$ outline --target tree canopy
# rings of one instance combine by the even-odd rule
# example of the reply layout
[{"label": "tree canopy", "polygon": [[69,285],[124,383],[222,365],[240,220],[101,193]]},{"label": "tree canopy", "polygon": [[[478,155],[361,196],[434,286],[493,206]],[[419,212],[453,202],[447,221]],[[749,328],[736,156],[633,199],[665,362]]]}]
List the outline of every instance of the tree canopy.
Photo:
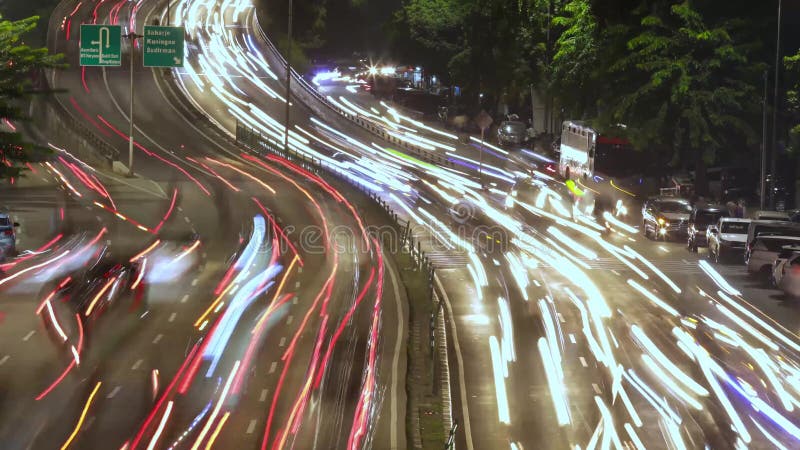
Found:
[{"label": "tree canopy", "polygon": [[21,170],[20,164],[29,160],[30,151],[36,147],[15,130],[14,124],[28,120],[24,110],[24,101],[38,92],[33,83],[32,76],[38,70],[48,67],[54,67],[59,64],[60,55],[49,55],[46,48],[33,48],[24,44],[23,35],[35,29],[38,20],[36,16],[16,21],[5,20],[0,16],[0,122],[0,179],[18,176]]}]

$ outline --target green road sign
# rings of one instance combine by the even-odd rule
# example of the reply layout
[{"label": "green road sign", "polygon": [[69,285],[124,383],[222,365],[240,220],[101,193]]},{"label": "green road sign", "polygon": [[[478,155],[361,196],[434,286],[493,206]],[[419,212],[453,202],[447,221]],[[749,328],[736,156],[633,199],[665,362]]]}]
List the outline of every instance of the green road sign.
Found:
[{"label": "green road sign", "polygon": [[155,26],[144,26],[143,63],[145,67],[183,67],[184,51],[184,39],[185,29],[181,27]]},{"label": "green road sign", "polygon": [[121,66],[121,27],[118,25],[103,25],[81,24],[80,29],[80,66]]}]

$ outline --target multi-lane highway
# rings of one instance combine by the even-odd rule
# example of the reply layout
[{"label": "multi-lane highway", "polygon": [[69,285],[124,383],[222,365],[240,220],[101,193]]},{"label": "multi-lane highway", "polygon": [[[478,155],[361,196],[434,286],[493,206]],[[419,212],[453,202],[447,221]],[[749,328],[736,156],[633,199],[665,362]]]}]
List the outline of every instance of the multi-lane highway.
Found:
[{"label": "multi-lane highway", "polygon": [[[5,448],[145,448],[183,446],[190,448],[261,448],[323,442],[341,446],[373,441],[394,449],[406,446],[403,424],[382,424],[390,417],[405,417],[401,372],[392,369],[404,355],[401,291],[380,246],[366,233],[348,194],[337,191],[312,173],[281,158],[262,159],[240,153],[239,147],[193,118],[152,70],[135,67],[137,128],[134,179],[92,168],[62,150],[47,169],[51,184],[44,186],[70,206],[53,209],[62,225],[50,228],[50,246],[12,261],[0,282],[10,305],[5,317],[14,327],[3,327],[4,342],[23,342],[4,349],[0,371],[7,387],[1,436]],[[69,111],[124,154],[127,146],[128,67],[104,69],[77,67],[77,30],[79,23],[119,23],[140,30],[163,3],[101,2],[63,2],[53,14],[63,18],[51,31],[51,49],[65,53],[73,68],[52,74],[52,85],[69,91],[61,99]],[[20,188],[15,210],[25,210]]]},{"label": "multi-lane highway", "polygon": [[[38,171],[49,201],[22,234],[38,252],[12,261],[0,283],[6,304],[3,342],[11,342],[0,355],[0,374],[6,387],[0,439],[11,448],[123,448],[406,448],[403,374],[392,369],[406,352],[397,345],[403,334],[402,294],[385,253],[364,231],[350,194],[336,191],[323,179],[279,157],[242,154],[232,141],[237,123],[261,133],[264,143],[280,149],[284,142],[285,66],[259,25],[250,1],[183,0],[172,2],[170,22],[187,27],[186,67],[165,72],[133,67],[137,86],[135,179],[93,170],[66,153]],[[738,266],[714,266],[674,244],[647,241],[636,230],[639,199],[604,180],[580,188],[612,192],[631,212],[612,219],[615,231],[607,235],[587,210],[590,200],[575,208],[563,183],[535,167],[538,155],[462,142],[446,130],[405,117],[403,112],[352,90],[336,89],[318,95],[294,79],[289,147],[352,183],[371,189],[412,225],[414,235],[436,266],[448,324],[452,414],[459,422],[456,447],[469,449],[610,447],[645,448],[796,448],[800,401],[800,341],[795,334],[798,309],[775,301],[743,277]],[[53,74],[53,85],[69,90],[62,100],[70,111],[123,153],[127,148],[128,72],[125,63],[121,69],[73,68]],[[64,1],[56,10],[50,45],[76,63],[78,23],[119,23],[140,33],[143,23],[166,22],[164,1]]]},{"label": "multi-lane highway", "polygon": [[[492,148],[484,150],[484,186],[478,182],[474,146],[459,145],[454,138],[403,117],[401,112],[357,98],[328,98],[326,103],[298,89],[293,100],[291,146],[296,152],[311,155],[378,193],[417,226],[416,233],[440,265],[439,276],[452,311],[454,413],[463,423],[457,444],[469,448],[542,448],[622,444],[660,448],[794,445],[796,391],[784,379],[796,377],[797,337],[747,302],[764,302],[733,286],[716,269],[674,246],[645,242],[636,231],[637,217],[625,218],[612,236],[605,236],[591,217],[572,211],[563,188],[546,174],[532,170],[528,157]],[[262,36],[248,3],[187,1],[177,4],[175,21],[187,26],[190,41],[190,65],[178,73],[183,90],[200,108],[231,132],[237,120],[278,143],[282,141],[281,63]],[[620,191],[619,196],[634,211],[638,200]],[[415,149],[398,148],[397,140],[411,141]],[[601,183],[584,189],[613,189]],[[376,126],[385,127],[381,134],[366,130]]]}]

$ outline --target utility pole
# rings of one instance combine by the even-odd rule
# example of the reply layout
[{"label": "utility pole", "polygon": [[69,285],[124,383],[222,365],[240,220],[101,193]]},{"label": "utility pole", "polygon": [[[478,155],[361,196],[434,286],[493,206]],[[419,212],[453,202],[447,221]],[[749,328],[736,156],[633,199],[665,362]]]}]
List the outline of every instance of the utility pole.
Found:
[{"label": "utility pole", "polygon": [[130,51],[130,65],[129,69],[130,73],[130,91],[129,114],[129,166],[128,164],[130,178],[134,176],[133,156],[134,138],[134,56],[136,39],[144,36],[139,35],[132,31],[132,32],[123,36],[129,40],[130,44],[129,53]]},{"label": "utility pole", "polygon": [[285,125],[284,150],[288,156],[289,146],[288,142],[289,138],[290,116],[290,105],[291,91],[290,87],[291,81],[291,66],[292,32],[293,10],[293,0],[289,0],[288,19],[287,35],[286,74],[286,93],[285,116]]},{"label": "utility pole", "polygon": [[778,0],[776,51],[774,84],[773,107],[772,138],[771,167],[771,183],[770,208],[774,210],[775,206],[774,190],[776,178],[776,163],[778,146],[777,143],[777,112],[779,107],[778,103],[779,85],[780,61],[781,47],[782,0]]},{"label": "utility pole", "polygon": [[760,177],[760,210],[764,210],[766,205],[766,179],[767,149],[767,126],[768,90],[768,72],[766,69],[763,74],[764,90],[762,109],[762,133],[761,154]]}]

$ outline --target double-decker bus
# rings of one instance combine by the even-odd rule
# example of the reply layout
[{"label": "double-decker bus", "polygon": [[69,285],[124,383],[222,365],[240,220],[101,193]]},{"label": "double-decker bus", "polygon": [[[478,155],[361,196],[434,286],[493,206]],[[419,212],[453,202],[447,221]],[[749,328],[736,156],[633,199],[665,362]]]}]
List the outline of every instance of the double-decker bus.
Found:
[{"label": "double-decker bus", "polygon": [[641,155],[635,151],[627,140],[598,134],[595,130],[584,123],[579,121],[565,121],[562,125],[562,129],[560,145],[559,173],[566,178],[589,178],[598,174],[619,177],[628,176],[642,171]]}]

